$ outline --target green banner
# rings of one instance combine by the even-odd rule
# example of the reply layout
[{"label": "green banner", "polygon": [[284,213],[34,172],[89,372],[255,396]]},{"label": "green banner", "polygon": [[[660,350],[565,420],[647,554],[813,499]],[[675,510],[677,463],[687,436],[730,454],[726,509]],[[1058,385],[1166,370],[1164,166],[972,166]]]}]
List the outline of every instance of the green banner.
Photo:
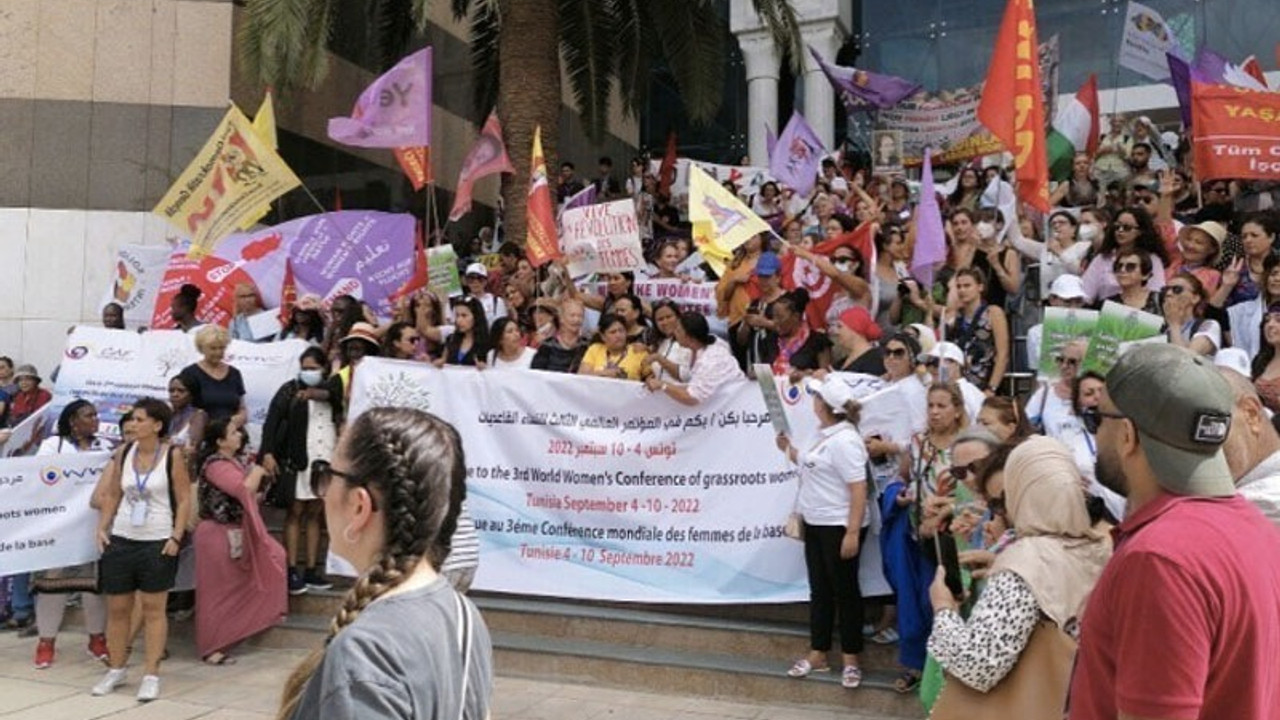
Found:
[{"label": "green banner", "polygon": [[1052,383],[1058,380],[1060,375],[1056,359],[1061,352],[1063,347],[1072,342],[1082,340],[1087,344],[1091,338],[1098,322],[1099,312],[1095,310],[1059,307],[1047,307],[1044,311],[1038,366],[1040,379],[1046,382]]},{"label": "green banner", "polygon": [[1128,346],[1137,342],[1159,340],[1165,320],[1159,316],[1107,300],[1103,305],[1084,360],[1082,370],[1095,372],[1105,376]]}]

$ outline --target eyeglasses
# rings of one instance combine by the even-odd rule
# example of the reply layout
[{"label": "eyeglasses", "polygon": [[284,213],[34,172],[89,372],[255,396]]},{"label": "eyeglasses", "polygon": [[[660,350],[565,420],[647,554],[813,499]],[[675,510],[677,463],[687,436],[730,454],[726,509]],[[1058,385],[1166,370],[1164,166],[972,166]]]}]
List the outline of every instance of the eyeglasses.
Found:
[{"label": "eyeglasses", "polygon": [[[367,483],[362,482],[354,475],[334,469],[329,461],[317,460],[311,464],[311,473],[310,484],[312,492],[317,498],[323,499],[334,477],[340,477],[351,486],[364,487],[368,491]],[[371,510],[375,512],[378,510],[377,501],[372,492],[369,492]]]},{"label": "eyeglasses", "polygon": [[1133,232],[1139,229],[1137,225],[1130,224],[1126,223],[1115,223],[1114,226],[1116,232]]},{"label": "eyeglasses", "polygon": [[931,368],[939,366],[939,359],[935,357],[929,357],[924,360],[924,365]]},{"label": "eyeglasses", "polygon": [[1113,265],[1113,272],[1118,273],[1130,273],[1139,272],[1141,269],[1141,264],[1138,262],[1118,262]]},{"label": "eyeglasses", "polygon": [[1058,356],[1054,358],[1058,365],[1062,365],[1074,367],[1078,367],[1081,359],[1063,356]]},{"label": "eyeglasses", "polygon": [[1081,420],[1087,431],[1091,434],[1096,435],[1100,427],[1102,419],[1106,418],[1117,419],[1127,419],[1123,414],[1105,412],[1095,407],[1096,408],[1086,408],[1081,411]]},{"label": "eyeglasses", "polygon": [[885,349],[884,353],[886,357],[893,357],[898,358],[907,356],[908,352],[907,348],[898,347],[900,348],[889,348]]},{"label": "eyeglasses", "polygon": [[969,474],[973,469],[973,463],[951,466],[949,470],[952,477],[959,482],[964,482],[967,478]]}]

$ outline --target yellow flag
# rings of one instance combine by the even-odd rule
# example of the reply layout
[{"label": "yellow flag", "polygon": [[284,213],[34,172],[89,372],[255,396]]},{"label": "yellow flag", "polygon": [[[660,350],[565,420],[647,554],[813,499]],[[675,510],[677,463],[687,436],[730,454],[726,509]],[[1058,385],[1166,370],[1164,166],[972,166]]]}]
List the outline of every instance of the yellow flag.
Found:
[{"label": "yellow flag", "polygon": [[724,276],[728,262],[732,259],[733,253],[724,249],[718,244],[713,236],[713,224],[707,221],[692,222],[692,236],[695,247],[700,253],[703,259],[719,278]]},{"label": "yellow flag", "polygon": [[771,232],[770,226],[746,205],[695,164],[690,163],[689,184],[689,217],[695,228],[699,222],[709,223],[710,236],[716,245],[725,252],[731,252],[757,234]]},{"label": "yellow flag", "polygon": [[[273,150],[278,149],[278,145],[273,98],[271,91],[267,90],[257,113],[253,119],[251,126],[259,138]],[[264,205],[248,217],[240,226],[240,230],[248,230],[269,213],[271,209],[270,203]]]},{"label": "yellow flag", "polygon": [[232,105],[209,139],[153,211],[191,238],[190,256],[197,257],[209,254],[220,239],[241,227],[246,219],[283,194],[302,183],[278,154],[260,138],[239,108]]}]

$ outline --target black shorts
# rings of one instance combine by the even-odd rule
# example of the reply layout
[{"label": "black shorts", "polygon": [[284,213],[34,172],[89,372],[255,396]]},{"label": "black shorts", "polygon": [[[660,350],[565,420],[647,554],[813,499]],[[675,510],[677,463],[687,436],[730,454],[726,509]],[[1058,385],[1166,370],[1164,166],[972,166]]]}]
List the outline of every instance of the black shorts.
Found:
[{"label": "black shorts", "polygon": [[149,593],[167,592],[173,588],[177,572],[178,558],[164,555],[162,551],[167,541],[136,541],[113,535],[99,562],[100,592],[107,595],[129,594],[138,591]]}]

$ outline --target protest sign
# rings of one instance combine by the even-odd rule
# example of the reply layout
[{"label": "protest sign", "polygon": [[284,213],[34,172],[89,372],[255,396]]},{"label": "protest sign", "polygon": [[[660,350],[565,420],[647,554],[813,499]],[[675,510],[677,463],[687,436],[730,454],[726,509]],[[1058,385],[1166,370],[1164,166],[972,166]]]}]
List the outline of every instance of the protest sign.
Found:
[{"label": "protest sign", "polygon": [[777,434],[790,436],[791,432],[786,413],[778,386],[778,381],[773,374],[770,364],[754,364],[753,368],[756,380],[760,388],[765,406],[768,410],[771,423]]},{"label": "protest sign", "polygon": [[1106,300],[1098,316],[1081,369],[1105,376],[1122,353],[1122,344],[1151,339],[1161,334],[1164,321],[1162,317]]},{"label": "protest sign", "polygon": [[0,457],[4,458],[22,456],[34,454],[40,442],[51,434],[56,423],[57,417],[49,413],[50,404],[46,404],[8,431],[9,437],[4,443],[0,443]]},{"label": "protest sign", "polygon": [[473,586],[480,590],[603,600],[710,604],[795,602],[808,597],[801,548],[781,533],[796,492],[796,470],[774,446],[774,432],[757,386],[745,380],[732,382],[697,408],[680,405],[635,383],[545,373],[531,384],[528,374],[434,368],[416,363],[367,357],[355,377],[350,418],[378,406],[414,407],[436,414],[457,427],[466,450],[469,507],[478,529],[483,559]]},{"label": "protest sign", "polygon": [[571,208],[563,211],[560,241],[567,257],[571,277],[579,277],[592,273],[618,273],[643,269],[645,264],[634,202],[631,198],[617,201]]},{"label": "protest sign", "polygon": [[117,252],[111,285],[107,288],[99,305],[100,309],[113,301],[123,307],[125,326],[146,326],[151,322],[162,280],[169,264],[172,248],[167,245],[126,245]]},{"label": "protest sign", "polygon": [[1038,364],[1040,379],[1051,383],[1060,378],[1060,369],[1056,361],[1064,346],[1077,340],[1089,344],[1098,322],[1099,313],[1095,310],[1059,307],[1046,307],[1044,311],[1040,349]]},{"label": "protest sign", "polygon": [[462,294],[463,290],[458,268],[458,260],[456,252],[451,245],[446,244],[441,246],[429,248],[427,252],[428,264],[428,287],[440,294],[452,297]]},{"label": "protest sign", "polygon": [[1199,177],[1207,179],[1237,178],[1242,179],[1274,180],[1280,176],[1280,92],[1266,92],[1225,85],[1211,85],[1192,81],[1192,139],[1196,172]]},{"label": "protest sign", "polygon": [[110,457],[109,452],[0,459],[0,575],[11,575],[45,569],[71,566],[95,560],[98,556],[95,539],[98,515],[89,505],[93,491]]},{"label": "protest sign", "polygon": [[[69,336],[48,412],[54,417],[71,399],[82,398],[92,402],[98,410],[103,433],[115,438],[119,417],[141,397],[152,397],[168,401],[168,382],[184,368],[200,359],[191,336],[177,331],[151,331],[141,335],[134,332],[79,326]],[[226,361],[241,371],[246,387],[245,400],[250,416],[248,429],[254,438],[265,419],[270,400],[282,384],[296,376],[299,357],[308,345],[302,339],[260,344],[233,340],[227,348]]]},{"label": "protest sign", "polygon": [[1123,33],[1120,45],[1119,64],[1153,80],[1167,80],[1170,76],[1166,53],[1181,54],[1177,38],[1164,19],[1157,11],[1140,3],[1129,1],[1127,9]]}]

